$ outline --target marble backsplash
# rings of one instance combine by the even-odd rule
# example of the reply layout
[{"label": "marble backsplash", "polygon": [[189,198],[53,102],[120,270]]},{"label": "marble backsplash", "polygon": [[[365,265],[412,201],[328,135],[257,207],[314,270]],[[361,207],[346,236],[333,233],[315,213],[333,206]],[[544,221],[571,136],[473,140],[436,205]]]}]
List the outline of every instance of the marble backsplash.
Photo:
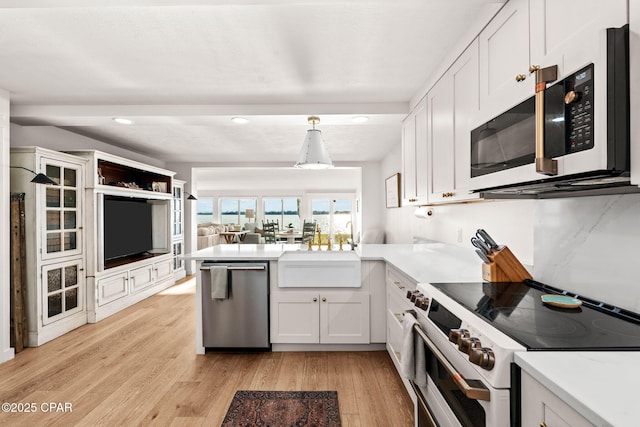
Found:
[{"label": "marble backsplash", "polygon": [[640,193],[629,195],[605,196],[542,200],[536,202],[534,220],[534,264],[533,275],[536,280],[640,313]]}]

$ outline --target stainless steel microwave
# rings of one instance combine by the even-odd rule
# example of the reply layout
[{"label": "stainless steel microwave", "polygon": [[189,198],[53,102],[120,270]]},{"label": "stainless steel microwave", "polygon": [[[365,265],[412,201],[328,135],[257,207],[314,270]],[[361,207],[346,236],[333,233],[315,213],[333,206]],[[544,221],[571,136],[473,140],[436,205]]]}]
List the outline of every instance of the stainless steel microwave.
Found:
[{"label": "stainless steel microwave", "polygon": [[[471,131],[471,153],[470,172],[472,189],[485,197],[498,198],[527,198],[560,197],[566,193],[603,194],[614,192],[638,191],[636,186],[629,186],[630,152],[629,123],[629,81],[628,27],[607,29],[606,60],[591,63],[556,82],[556,67],[547,67],[536,71],[536,86],[535,95]],[[619,191],[603,191],[614,187]],[[620,191],[620,187],[627,187],[626,191]]]}]

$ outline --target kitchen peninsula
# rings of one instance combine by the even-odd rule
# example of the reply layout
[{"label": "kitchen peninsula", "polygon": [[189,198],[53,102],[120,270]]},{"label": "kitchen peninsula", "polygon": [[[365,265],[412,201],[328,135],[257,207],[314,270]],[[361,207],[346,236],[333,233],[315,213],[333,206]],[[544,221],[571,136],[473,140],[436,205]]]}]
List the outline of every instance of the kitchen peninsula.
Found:
[{"label": "kitchen peninsula", "polygon": [[[367,344],[326,344],[321,341],[315,344],[298,345],[281,343],[282,336],[274,335],[274,322],[283,322],[274,311],[274,301],[278,301],[284,289],[278,287],[278,259],[287,252],[307,252],[298,245],[283,244],[261,245],[220,245],[187,255],[184,259],[197,261],[199,267],[203,261],[268,261],[271,296],[270,306],[271,340],[275,351],[301,350],[346,350],[353,351],[386,348],[396,368],[400,371],[402,326],[402,311],[416,307],[405,298],[406,293],[420,288],[417,283],[445,283],[460,282],[471,287],[473,282],[481,282],[481,263],[472,249],[434,242],[419,244],[360,245],[355,251],[362,263],[362,288],[354,291],[366,294],[369,298],[370,339]],[[553,369],[554,361],[577,358],[586,360],[594,366],[604,366],[612,360],[638,360],[639,352],[577,352],[557,351],[533,352],[523,351],[514,353],[513,361],[522,369],[522,377],[533,378],[546,393],[540,398],[559,414],[560,419],[572,419],[577,410],[599,425],[623,425],[629,418],[629,413],[615,413],[607,410],[607,401],[601,388],[593,389],[587,396],[578,388],[558,389],[557,384],[571,384],[576,371]],[[631,393],[608,393],[620,402],[616,407],[633,407]],[[534,388],[529,384],[525,387],[521,388],[520,400],[537,399],[539,395],[532,395]],[[608,376],[613,383],[608,385],[607,390],[623,390],[624,379],[621,375],[615,380]],[[205,353],[202,338],[197,336],[197,353]],[[402,378],[408,391],[415,403],[416,397],[407,379]],[[202,297],[201,284],[198,279],[196,294],[199,302]],[[323,294],[320,289],[315,305],[321,305]],[[329,288],[332,296],[345,289]],[[285,289],[285,292],[302,293],[301,289]],[[590,406],[590,412],[584,412],[583,407],[587,402]],[[197,333],[201,335],[203,325],[197,324]],[[635,368],[628,367],[634,377],[638,375]],[[292,322],[296,328],[304,322]],[[198,323],[203,319],[198,312]],[[306,307],[314,306],[310,302]]]}]

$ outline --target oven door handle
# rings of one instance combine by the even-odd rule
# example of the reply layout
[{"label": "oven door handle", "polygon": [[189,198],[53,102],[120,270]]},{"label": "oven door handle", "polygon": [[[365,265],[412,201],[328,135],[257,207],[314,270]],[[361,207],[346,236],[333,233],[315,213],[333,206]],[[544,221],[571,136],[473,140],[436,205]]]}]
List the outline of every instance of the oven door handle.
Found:
[{"label": "oven door handle", "polygon": [[468,384],[464,377],[456,370],[432,341],[427,336],[421,328],[419,324],[415,324],[414,329],[429,348],[432,353],[444,367],[452,378],[457,386],[467,398],[477,400],[490,401],[490,390],[484,388],[474,387]]}]

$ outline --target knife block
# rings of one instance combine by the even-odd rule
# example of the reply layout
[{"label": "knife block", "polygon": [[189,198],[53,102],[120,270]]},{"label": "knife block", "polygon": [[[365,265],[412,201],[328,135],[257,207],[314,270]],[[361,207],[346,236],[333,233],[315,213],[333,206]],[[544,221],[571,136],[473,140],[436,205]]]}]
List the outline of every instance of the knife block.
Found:
[{"label": "knife block", "polygon": [[491,282],[521,282],[526,279],[532,279],[532,277],[520,262],[506,246],[502,246],[500,250],[496,250],[491,254],[486,256],[492,261],[489,263],[483,263],[482,268],[482,279]]}]

